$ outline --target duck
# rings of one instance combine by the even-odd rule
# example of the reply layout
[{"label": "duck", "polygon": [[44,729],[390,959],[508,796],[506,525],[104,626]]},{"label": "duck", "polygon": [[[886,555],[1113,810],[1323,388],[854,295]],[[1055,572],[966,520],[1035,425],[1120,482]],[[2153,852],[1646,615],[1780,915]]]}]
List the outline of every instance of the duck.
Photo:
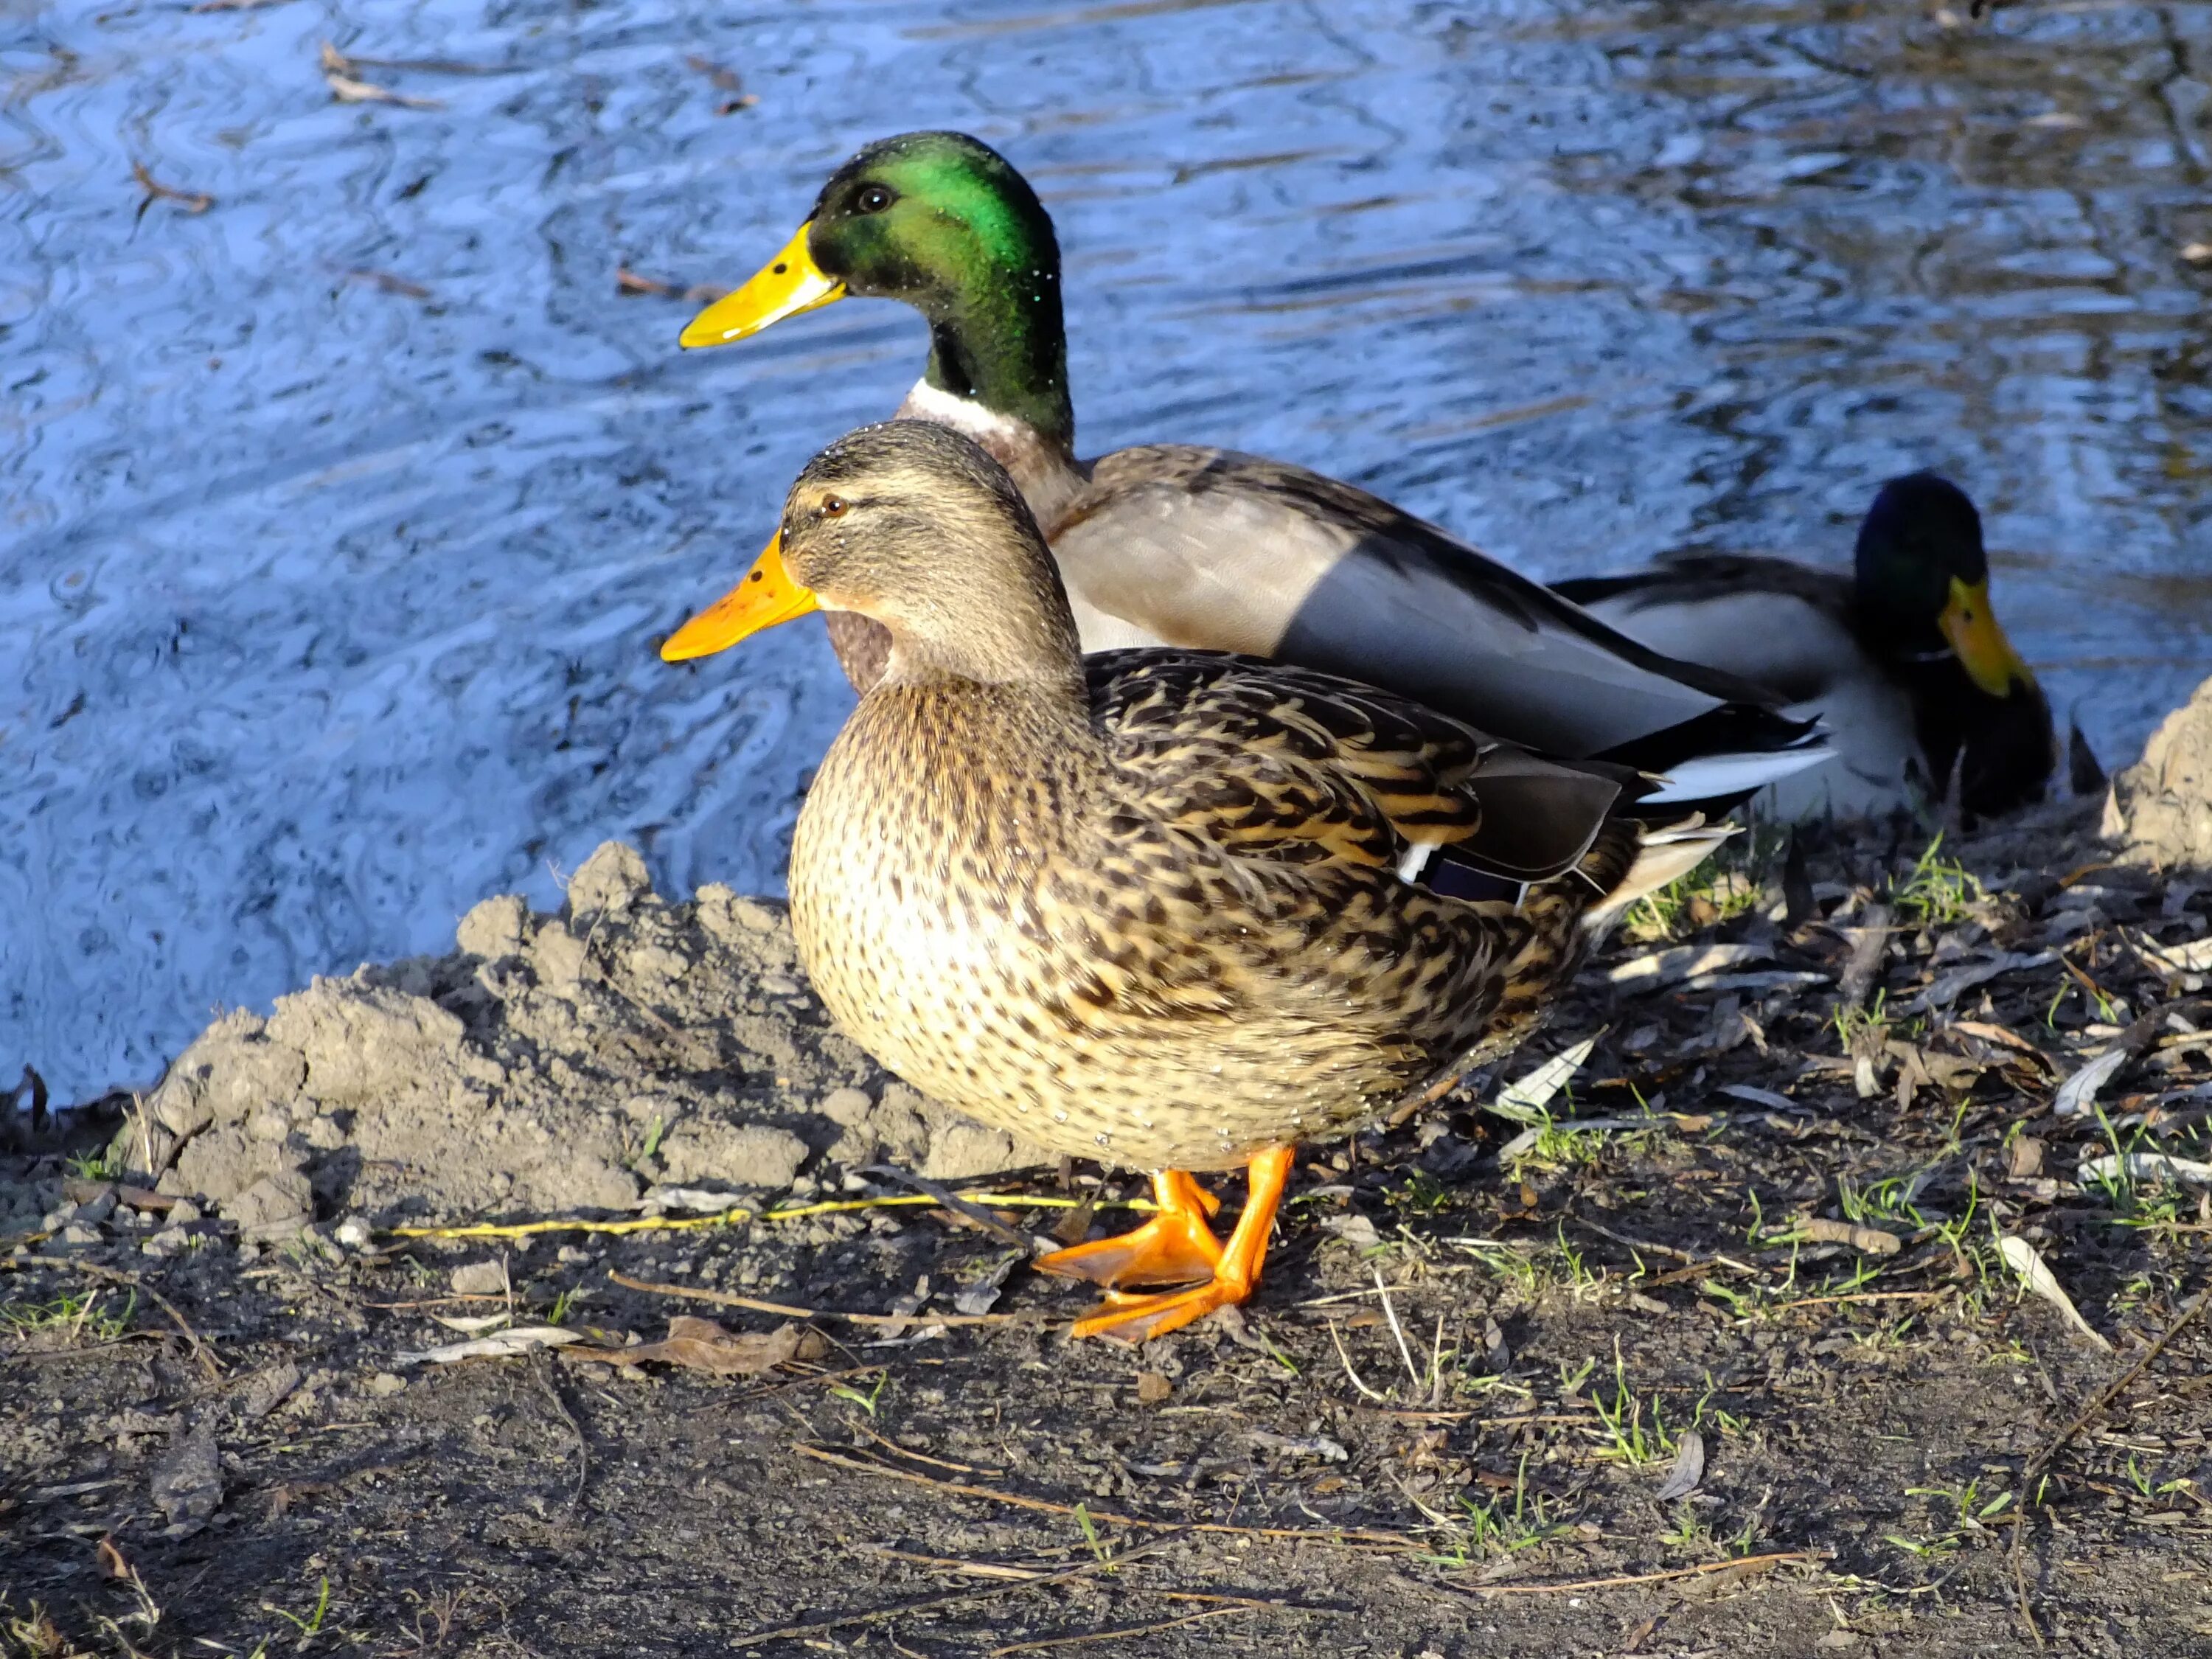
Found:
[{"label": "duck", "polygon": [[[1166,645],[1232,651],[1376,684],[1525,746],[1561,757],[1609,759],[1669,778],[1644,805],[1712,811],[1826,758],[1819,732],[1779,714],[1765,692],[1699,665],[1671,661],[1446,532],[1362,489],[1304,468],[1215,447],[1157,442],[1077,459],[1055,228],[1027,179],[994,149],[961,132],[921,131],[871,143],[835,171],[797,232],[751,278],[698,313],[679,335],[686,349],[724,346],[852,295],[893,298],[921,312],[930,331],[927,366],[896,413],[945,425],[975,440],[1012,476],[1054,551],[1085,650]],[[827,617],[830,644],[857,690],[881,672],[888,646],[880,629],[855,613]]]},{"label": "duck", "polygon": [[[1696,864],[1729,832],[1697,820],[1656,831],[1619,810],[1644,779],[1626,769],[1565,763],[1503,742],[1400,694],[1255,656],[1158,646],[1085,654],[1061,573],[1016,481],[975,442],[944,424],[900,419],[854,430],[812,458],[788,491],[775,537],[732,594],[669,637],[661,655],[682,662],[816,611],[866,617],[888,636],[883,665],[825,755],[802,805],[789,852],[790,915],[803,966],[836,1024],[887,1068],[957,1111],[1067,1155],[1152,1173],[1153,1216],[1133,1231],[1052,1252],[1036,1265],[1107,1291],[1073,1333],[1145,1341],[1251,1295],[1297,1148],[1338,1139],[1507,1051],[1534,1026],[1599,918]],[[1424,882],[1431,855],[1444,854],[1506,884],[1495,897],[1455,897]],[[1218,1201],[1197,1176],[1243,1167],[1248,1197],[1226,1239],[1212,1227]]]},{"label": "duck", "polygon": [[1981,516],[1968,493],[1947,477],[1924,470],[1884,482],[1860,525],[1850,574],[1777,557],[1680,552],[1636,573],[1559,581],[1556,590],[1655,649],[1749,680],[1771,691],[1790,717],[1822,720],[1832,734],[1835,764],[1771,785],[1763,804],[1782,817],[1884,817],[1900,811],[1923,813],[1952,799],[1967,823],[2041,801],[2060,756],[2045,694],[2003,631],[1992,605]]}]

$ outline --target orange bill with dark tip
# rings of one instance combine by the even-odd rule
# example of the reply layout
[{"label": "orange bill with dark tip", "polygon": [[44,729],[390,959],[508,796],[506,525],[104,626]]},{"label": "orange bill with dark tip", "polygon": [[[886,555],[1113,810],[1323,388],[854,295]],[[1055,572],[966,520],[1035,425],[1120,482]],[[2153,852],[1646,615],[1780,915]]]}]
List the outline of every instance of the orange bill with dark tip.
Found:
[{"label": "orange bill with dark tip", "polygon": [[816,593],[792,580],[781,556],[781,535],[772,538],[745,577],[720,600],[687,622],[663,644],[660,653],[665,661],[677,662],[716,653],[760,631],[818,610]]},{"label": "orange bill with dark tip", "polygon": [[1994,616],[1986,580],[1971,584],[1955,577],[1951,580],[1948,600],[1939,618],[1939,626],[1953,652],[1978,689],[1992,696],[2007,696],[2015,684],[2033,685],[2033,675],[2014,649]]}]

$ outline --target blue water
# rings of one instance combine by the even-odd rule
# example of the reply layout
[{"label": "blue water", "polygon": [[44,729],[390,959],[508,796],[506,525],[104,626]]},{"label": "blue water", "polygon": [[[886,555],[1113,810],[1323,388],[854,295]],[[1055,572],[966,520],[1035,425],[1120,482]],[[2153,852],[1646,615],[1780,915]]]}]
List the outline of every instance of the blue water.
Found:
[{"label": "blue water", "polygon": [[[1402,0],[761,3],[714,13],[661,0],[228,9],[77,1],[0,17],[0,1081],[29,1060],[65,1099],[148,1081],[219,1006],[258,1006],[313,973],[441,945],[475,899],[518,887],[550,906],[562,873],[611,835],[638,840],[666,885],[775,886],[800,781],[849,703],[813,623],[684,671],[659,664],[652,643],[757,550],[789,477],[817,446],[893,406],[920,367],[921,324],[888,302],[846,303],[730,351],[679,356],[682,300],[618,294],[619,267],[677,284],[734,283],[785,240],[833,163],[871,136],[956,125],[998,143],[1034,177],[1060,222],[1085,447],[1166,437],[1224,441],[1364,481],[1541,574],[1622,567],[1684,540],[1840,561],[1873,485],[1923,464],[1950,469],[1984,505],[2014,637],[2112,761],[2212,668],[2212,534],[2203,522],[2212,420],[2200,316],[2212,246],[2212,6],[2040,5],[1952,27],[1910,3],[1406,5]],[[439,106],[335,101],[318,57],[325,40],[356,60],[353,77]],[[757,103],[734,110],[694,58],[734,71]],[[131,166],[211,205],[140,199]]]}]

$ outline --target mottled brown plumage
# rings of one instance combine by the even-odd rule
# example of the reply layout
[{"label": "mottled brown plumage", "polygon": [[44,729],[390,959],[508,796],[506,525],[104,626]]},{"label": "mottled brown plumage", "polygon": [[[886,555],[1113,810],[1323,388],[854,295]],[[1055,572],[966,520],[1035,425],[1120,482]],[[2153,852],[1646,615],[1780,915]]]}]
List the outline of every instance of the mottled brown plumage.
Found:
[{"label": "mottled brown plumage", "polygon": [[[1081,659],[1060,577],[1029,513],[1006,473],[964,438],[934,425],[900,421],[854,433],[815,459],[791,491],[779,541],[783,568],[826,608],[860,611],[889,629],[888,665],[825,757],[801,811],[789,868],[793,926],[807,970],[838,1024],[887,1066],[951,1106],[1064,1152],[1153,1170],[1223,1170],[1297,1142],[1339,1137],[1440,1073],[1516,1042],[1577,953],[1581,915],[1623,882],[1638,846],[1635,826],[1605,810],[1616,786],[1532,757],[1395,695],[1249,658],[1152,647]],[[1513,901],[1449,898],[1401,876],[1419,848],[1474,858],[1493,840],[1563,873]],[[1597,790],[1596,810],[1516,838],[1485,819],[1486,779],[1518,802],[1531,785]],[[1157,1250],[1144,1263],[1061,1267],[1121,1285],[1161,1273]],[[1147,1314],[1135,1321],[1139,1336],[1181,1322]]]}]

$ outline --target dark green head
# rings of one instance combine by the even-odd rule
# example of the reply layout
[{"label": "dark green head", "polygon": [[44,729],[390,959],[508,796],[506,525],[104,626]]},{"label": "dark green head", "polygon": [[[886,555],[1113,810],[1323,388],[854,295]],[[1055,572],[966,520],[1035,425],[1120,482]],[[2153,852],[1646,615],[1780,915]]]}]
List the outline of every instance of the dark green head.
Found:
[{"label": "dark green head", "polygon": [[1978,511],[1963,490],[1935,473],[1919,472],[1885,483],[1863,522],[1856,541],[1855,591],[1862,624],[1890,653],[1901,659],[1950,651],[1980,690],[1992,696],[2008,696],[2015,686],[2034,687],[2033,678],[1996,623],[1988,591],[1989,573]]},{"label": "dark green head", "polygon": [[926,375],[932,386],[1025,423],[1052,442],[1072,447],[1074,427],[1066,383],[1058,246],[1050,218],[1022,175],[990,148],[966,134],[933,131],[905,134],[872,143],[841,167],[823,188],[808,221],[790,245],[747,284],[696,318],[683,336],[686,345],[715,344],[745,337],[783,318],[849,295],[899,299],[921,312],[932,328],[932,351]]}]

